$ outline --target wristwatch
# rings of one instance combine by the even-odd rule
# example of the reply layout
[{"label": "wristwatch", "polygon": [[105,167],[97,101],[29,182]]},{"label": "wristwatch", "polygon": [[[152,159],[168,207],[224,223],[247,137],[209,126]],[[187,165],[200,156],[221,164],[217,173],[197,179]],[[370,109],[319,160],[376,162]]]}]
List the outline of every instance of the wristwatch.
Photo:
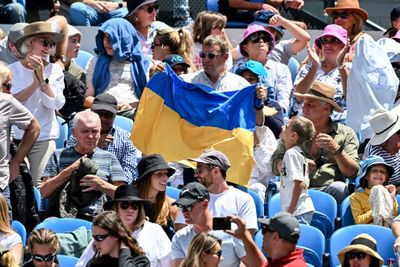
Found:
[{"label": "wristwatch", "polygon": [[49,83],[49,79],[47,78],[45,79],[44,80],[40,85],[41,86],[48,85]]},{"label": "wristwatch", "polygon": [[63,55],[56,55],[55,58],[57,60],[61,60],[62,63],[65,63],[66,61],[66,57]]}]

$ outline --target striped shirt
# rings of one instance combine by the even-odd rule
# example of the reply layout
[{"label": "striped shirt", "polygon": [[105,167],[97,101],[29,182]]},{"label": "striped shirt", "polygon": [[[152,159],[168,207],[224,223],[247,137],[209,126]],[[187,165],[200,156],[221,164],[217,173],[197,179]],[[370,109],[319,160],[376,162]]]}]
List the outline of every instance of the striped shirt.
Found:
[{"label": "striped shirt", "polygon": [[365,149],[364,155],[363,157],[365,158],[371,155],[375,155],[380,156],[384,159],[387,164],[394,168],[394,172],[390,179],[389,178],[389,183],[398,186],[400,186],[400,152],[394,155],[390,154],[379,145],[370,145],[369,142]]},{"label": "striped shirt", "polygon": [[[104,148],[104,150],[108,151],[116,156],[125,174],[128,183],[130,184],[137,179],[138,175],[137,170],[137,166],[139,159],[138,155],[138,151],[130,139],[130,133],[119,127],[115,126],[110,130],[109,134],[113,136],[113,141]],[[71,135],[67,142],[66,147],[73,147],[76,143],[76,139]]]}]

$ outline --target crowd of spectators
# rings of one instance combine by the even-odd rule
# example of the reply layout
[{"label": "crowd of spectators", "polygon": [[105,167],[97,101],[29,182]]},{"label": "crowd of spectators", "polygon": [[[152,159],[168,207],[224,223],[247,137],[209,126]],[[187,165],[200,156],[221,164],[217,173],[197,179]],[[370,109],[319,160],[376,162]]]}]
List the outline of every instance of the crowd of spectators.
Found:
[{"label": "crowd of spectators", "polygon": [[[0,263],[8,262],[8,266],[39,266],[43,261],[59,267],[58,255],[62,250],[62,239],[49,229],[35,229],[30,233],[26,251],[22,245],[22,239],[11,227],[16,206],[12,184],[21,181],[22,165],[27,167],[30,179],[26,190],[38,189],[46,207],[40,219],[72,217],[92,222],[92,240],[86,244],[77,266],[280,266],[306,266],[302,249],[296,247],[301,235],[299,224],[311,225],[315,208],[307,189],[314,189],[330,194],[339,206],[348,197],[355,224],[375,224],[394,229],[396,251],[400,246],[400,228],[396,195],[400,192],[400,112],[398,106],[399,93],[390,94],[380,103],[382,91],[391,86],[399,89],[400,43],[400,6],[395,6],[390,15],[391,25],[387,32],[384,65],[372,66],[376,82],[357,94],[369,95],[375,109],[365,114],[349,100],[360,70],[352,67],[361,61],[368,45],[380,46],[363,28],[369,14],[354,0],[339,0],[325,11],[333,20],[313,42],[304,22],[289,20],[279,13],[280,8],[302,9],[304,0],[268,0],[263,3],[241,0],[218,0],[219,12],[202,11],[192,20],[189,11],[189,1],[173,1],[181,5],[174,12],[172,26],[158,20],[158,0],[81,0],[69,5],[69,18],[59,15],[59,1],[37,5],[0,1],[0,14],[7,23],[13,24],[0,43]],[[251,195],[226,179],[232,161],[223,152],[210,148],[196,158],[182,158],[179,163],[168,162],[159,154],[143,155],[130,139],[131,133],[114,124],[118,115],[134,122],[137,109],[148,81],[158,73],[166,71],[168,65],[182,81],[208,86],[210,90],[228,94],[255,83],[254,167],[248,185],[266,205],[272,189],[278,187],[282,212],[270,218],[257,218],[256,204]],[[357,261],[381,267],[383,259],[378,253],[375,239],[363,233],[356,237],[336,255],[344,266],[351,266]],[[81,42],[85,37],[75,26],[100,26],[93,42],[95,56],[83,67],[77,63]],[[233,46],[225,30],[228,20],[248,22],[238,46]],[[62,148],[56,149],[56,140],[60,134],[59,116],[70,121],[69,126],[72,133]],[[44,21],[25,23],[29,10],[50,9],[51,17]],[[289,60],[302,51],[308,54],[295,74],[288,68]],[[345,124],[353,116],[368,121],[368,125],[360,124],[361,132]],[[167,184],[179,187],[180,193],[175,200],[167,194]],[[253,240],[260,227],[264,242],[261,251]],[[217,221],[222,217],[233,228],[222,232]],[[282,40],[286,30],[293,38]],[[387,68],[393,76],[380,71]]]}]

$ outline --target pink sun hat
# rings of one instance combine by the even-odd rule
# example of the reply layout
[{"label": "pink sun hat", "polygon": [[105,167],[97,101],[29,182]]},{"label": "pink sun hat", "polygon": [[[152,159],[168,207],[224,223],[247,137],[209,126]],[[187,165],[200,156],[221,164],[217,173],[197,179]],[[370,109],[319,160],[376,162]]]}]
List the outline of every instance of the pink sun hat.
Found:
[{"label": "pink sun hat", "polygon": [[332,36],[336,38],[340,41],[345,45],[346,45],[348,38],[347,32],[342,26],[334,24],[328,24],[324,29],[323,34],[317,37],[314,42],[317,47],[321,48],[321,38],[328,36]]}]

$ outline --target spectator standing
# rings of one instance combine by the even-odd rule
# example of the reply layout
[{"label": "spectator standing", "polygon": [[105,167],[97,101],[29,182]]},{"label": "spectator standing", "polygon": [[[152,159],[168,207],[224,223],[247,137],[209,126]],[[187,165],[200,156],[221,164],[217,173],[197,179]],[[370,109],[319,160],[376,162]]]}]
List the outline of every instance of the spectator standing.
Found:
[{"label": "spectator standing", "polygon": [[78,0],[71,4],[69,12],[70,14],[69,20],[72,25],[83,26],[99,26],[103,23],[112,18],[123,18],[128,14],[128,10],[124,1],[120,0]]},{"label": "spectator standing", "polygon": [[[11,92],[15,98],[21,102],[33,115],[38,121],[41,127],[40,135],[31,150],[27,155],[34,184],[36,186],[40,184],[40,178],[50,156],[56,148],[55,140],[59,135],[59,127],[56,118],[55,111],[62,108],[65,102],[63,93],[64,87],[64,77],[62,68],[57,64],[53,63],[49,63],[49,56],[56,43],[64,38],[64,34],[54,32],[51,22],[35,22],[24,27],[24,35],[17,40],[17,46],[26,57],[8,66],[13,74],[12,87]],[[23,130],[15,129],[15,139],[20,141],[23,135]]]},{"label": "spectator standing", "polygon": [[75,59],[78,55],[80,48],[80,44],[82,36],[81,32],[76,28],[73,26],[68,24],[68,44],[66,54],[66,59],[64,64],[65,66],[65,70],[67,71],[79,80],[85,83],[86,79],[86,76],[83,69],[75,62]]}]

